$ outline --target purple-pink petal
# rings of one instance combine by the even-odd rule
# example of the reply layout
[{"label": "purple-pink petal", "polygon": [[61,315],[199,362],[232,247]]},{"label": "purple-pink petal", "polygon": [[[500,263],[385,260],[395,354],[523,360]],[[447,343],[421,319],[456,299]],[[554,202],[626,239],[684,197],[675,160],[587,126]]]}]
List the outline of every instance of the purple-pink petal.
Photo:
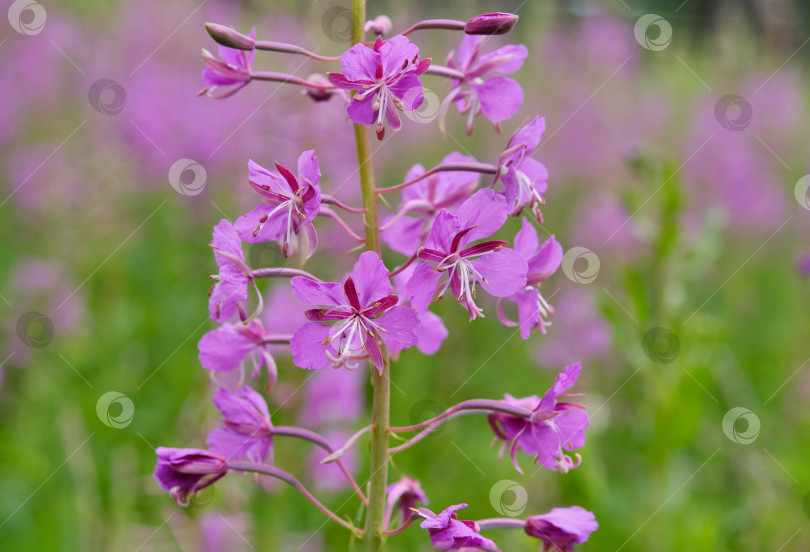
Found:
[{"label": "purple-pink petal", "polygon": [[499,122],[510,118],[518,112],[524,100],[524,94],[520,85],[513,79],[501,76],[493,76],[479,84],[472,82],[470,86],[476,94],[480,102],[482,113],[489,120],[493,122]]},{"label": "purple-pink petal", "polygon": [[379,326],[385,330],[380,332],[380,336],[387,347],[392,351],[399,351],[412,346],[416,344],[417,338],[415,332],[419,327],[419,319],[416,313],[412,308],[405,306],[395,306],[388,311],[375,321]]},{"label": "purple-pink petal", "polygon": [[304,369],[315,370],[329,366],[330,362],[326,355],[328,349],[333,356],[338,356],[331,342],[327,344],[322,343],[329,335],[331,327],[315,322],[304,325],[295,332],[290,342],[290,351],[293,356],[294,365]]},{"label": "purple-pink petal", "polygon": [[464,229],[474,227],[465,237],[462,241],[462,247],[470,242],[489,237],[502,227],[508,217],[508,212],[504,198],[490,189],[483,189],[478,191],[458,207],[457,213],[460,229]]},{"label": "purple-pink petal", "polygon": [[485,280],[481,282],[482,287],[489,293],[496,297],[507,297],[515,293],[525,286],[526,282],[527,262],[515,251],[507,247],[499,251],[493,252],[471,261],[475,268]]},{"label": "purple-pink petal", "polygon": [[412,307],[417,313],[422,313],[426,312],[432,302],[441,273],[434,270],[432,266],[424,262],[420,262],[415,268],[411,277],[406,286],[406,290]]},{"label": "purple-pink petal", "polygon": [[341,284],[332,282],[318,282],[305,277],[297,276],[291,279],[291,288],[298,299],[308,304],[315,305],[339,306],[348,304]]},{"label": "purple-pink petal", "polygon": [[199,361],[205,369],[216,371],[227,371],[238,367],[246,355],[256,347],[256,343],[237,331],[233,325],[226,323],[221,326],[205,334],[198,343]]}]

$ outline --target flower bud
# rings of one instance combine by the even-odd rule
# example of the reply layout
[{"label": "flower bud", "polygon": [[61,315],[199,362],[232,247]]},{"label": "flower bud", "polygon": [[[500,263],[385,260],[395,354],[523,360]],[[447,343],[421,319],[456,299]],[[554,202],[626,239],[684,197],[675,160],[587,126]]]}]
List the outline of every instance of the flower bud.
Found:
[{"label": "flower bud", "polygon": [[374,19],[366,22],[364,28],[365,32],[371,31],[377,35],[389,35],[393,27],[391,19],[385,15],[380,15]]},{"label": "flower bud", "polygon": [[[317,102],[327,101],[335,94],[335,90],[307,87],[305,91],[308,96],[313,100]],[[331,86],[331,84],[321,73],[316,73],[310,75],[307,79],[307,81],[320,86]]]},{"label": "flower bud", "polygon": [[518,15],[506,13],[493,13],[476,16],[470,19],[466,22],[464,30],[466,34],[475,35],[498,35],[505,34],[513,28],[518,19]]},{"label": "flower bud", "polygon": [[220,45],[241,50],[253,50],[255,46],[255,39],[242,34],[232,28],[222,25],[214,23],[206,23],[205,26],[210,36]]}]

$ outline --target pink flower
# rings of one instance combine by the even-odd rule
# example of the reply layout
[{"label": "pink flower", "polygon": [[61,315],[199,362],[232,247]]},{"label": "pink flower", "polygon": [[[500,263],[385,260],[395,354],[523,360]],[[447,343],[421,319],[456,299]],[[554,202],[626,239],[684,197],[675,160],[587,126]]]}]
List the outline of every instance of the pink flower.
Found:
[{"label": "pink flower", "polygon": [[264,201],[250,212],[236,219],[235,227],[240,237],[248,243],[256,243],[277,240],[284,257],[292,257],[297,251],[298,241],[297,237],[302,231],[307,244],[307,259],[313,254],[317,245],[317,236],[312,222],[320,211],[320,193],[319,182],[321,174],[317,158],[313,149],[302,153],[298,160],[298,178],[279,163],[275,163],[278,173],[269,171],[251,160],[248,165],[249,169],[249,182]]},{"label": "pink flower", "polygon": [[262,396],[250,387],[244,386],[234,391],[219,389],[214,395],[213,401],[223,415],[224,427],[214,429],[208,436],[207,443],[212,452],[223,455],[229,460],[247,460],[260,463],[267,462],[272,452],[272,425],[266,402]]},{"label": "pink flower", "polygon": [[213,230],[213,239],[210,245],[214,250],[214,256],[219,268],[219,274],[213,277],[216,281],[209,294],[209,311],[210,317],[218,322],[224,322],[230,319],[237,311],[237,303],[247,300],[247,289],[249,269],[247,268],[241,246],[241,242],[232,224],[223,218]]},{"label": "pink flower", "polygon": [[267,365],[269,377],[269,388],[275,384],[277,373],[276,364],[269,350],[269,345],[266,341],[267,335],[262,324],[259,320],[254,320],[244,324],[234,324],[226,323],[216,329],[205,334],[198,343],[199,357],[200,362],[205,369],[217,372],[228,371],[235,369],[241,364],[245,357],[252,353],[253,367],[252,376],[257,377],[262,366]]},{"label": "pink flower", "polygon": [[522,45],[507,45],[485,55],[480,55],[480,50],[488,37],[465,35],[457,53],[451,51],[447,61],[447,66],[464,74],[464,79],[453,78],[451,93],[443,100],[440,112],[440,125],[444,127],[444,116],[449,105],[454,102],[459,112],[467,115],[466,131],[469,136],[474,129],[474,118],[481,114],[494,123],[499,132],[499,122],[510,118],[519,110],[524,98],[523,90],[516,81],[502,75],[514,73],[521,68],[528,54],[527,48]]},{"label": "pink flower", "polygon": [[545,514],[528,518],[526,522],[525,530],[527,534],[541,540],[544,551],[565,552],[572,552],[574,543],[580,544],[587,541],[591,533],[598,529],[594,514],[578,506],[563,508],[554,508],[549,512]]},{"label": "pink flower", "polygon": [[[522,222],[522,227],[514,241],[515,250],[528,262],[527,286],[507,299],[517,304],[521,337],[525,340],[529,338],[532,331],[538,330],[545,335],[547,326],[552,324],[546,319],[554,314],[554,310],[542,295],[539,290],[541,282],[551,276],[560,265],[563,257],[563,252],[562,248],[553,235],[540,246],[536,230],[532,224],[525,217]],[[501,315],[501,321],[508,326],[515,326],[515,323],[507,320]]]},{"label": "pink flower", "polygon": [[[467,198],[478,187],[479,173],[465,171],[442,171],[403,189],[402,193],[400,211],[410,213],[417,216],[403,216],[395,221],[396,216],[389,217],[382,226],[390,225],[382,234],[382,238],[392,249],[406,255],[412,255],[423,243],[439,210],[443,208],[451,209]],[[451,163],[476,163],[474,158],[453,151],[442,160],[442,164]],[[406,182],[417,178],[424,174],[425,170],[421,164],[417,164],[408,171],[405,178]]]},{"label": "pink flower", "polygon": [[[219,100],[233,95],[249,83],[251,78],[250,72],[255,51],[253,50],[247,51],[219,45],[218,52],[222,60],[216,59],[208,50],[203,49],[203,58],[207,66],[203,71],[203,81],[208,86],[199,93]],[[255,39],[255,27],[248,36],[251,39]],[[220,92],[220,88],[224,88],[224,92]]]},{"label": "pink flower", "polygon": [[417,503],[428,504],[427,498],[418,480],[404,475],[399,481],[391,484],[386,488],[387,501],[386,499],[386,512],[385,516],[386,524],[390,522],[394,509],[396,508],[401,512],[403,522],[407,521],[411,518],[412,510]]},{"label": "pink flower", "polygon": [[218,454],[199,449],[186,449],[159,447],[155,450],[158,458],[154,474],[156,480],[164,490],[168,492],[180,505],[187,506],[189,502],[189,496],[210,485],[225,475],[227,471],[226,458]]},{"label": "pink flower", "polygon": [[581,461],[580,455],[576,453],[576,463],[562,451],[574,451],[585,444],[585,431],[589,422],[583,406],[573,403],[556,401],[565,391],[574,385],[582,366],[578,363],[567,367],[557,377],[554,384],[541,399],[535,395],[519,399],[507,394],[504,399],[507,403],[533,410],[529,419],[502,413],[489,414],[489,422],[497,437],[510,445],[510,455],[513,465],[518,472],[523,473],[515,459],[515,453],[518,446],[527,454],[534,456],[542,466],[565,473],[578,466]]},{"label": "pink flower", "polygon": [[419,107],[423,100],[422,84],[417,77],[426,71],[430,64],[430,59],[420,60],[418,47],[410,42],[408,38],[398,35],[384,42],[379,37],[372,49],[362,44],[357,44],[341,55],[340,63],[343,73],[328,73],[328,79],[336,86],[342,89],[359,91],[349,100],[348,115],[355,123],[369,125],[376,122],[376,133],[379,140],[383,139],[385,131],[384,117],[393,131],[401,129],[401,122],[398,111],[413,110]]},{"label": "pink flower", "polygon": [[426,519],[420,524],[421,528],[428,530],[432,545],[441,550],[466,550],[477,549],[494,552],[500,552],[494,542],[480,535],[480,529],[476,521],[458,520],[455,511],[466,508],[468,504],[458,504],[449,507],[437,515],[425,508],[417,509],[418,513]]},{"label": "pink flower", "polygon": [[535,117],[531,122],[521,125],[509,139],[506,150],[501,156],[498,164],[499,172],[496,178],[503,180],[505,197],[513,216],[519,215],[525,206],[529,205],[541,225],[543,221],[539,206],[545,203],[542,195],[547,189],[548,171],[543,164],[530,157],[538,147],[545,130],[545,119],[540,117]]},{"label": "pink flower", "polygon": [[[383,368],[383,358],[377,342],[378,337],[390,350],[395,352],[412,346],[417,342],[413,331],[418,325],[417,315],[410,307],[396,306],[399,298],[393,294],[388,271],[375,252],[364,252],[360,257],[351,274],[343,283],[319,282],[299,276],[291,280],[292,289],[299,299],[309,304],[330,307],[307,310],[306,315],[311,322],[298,329],[291,340],[290,347],[296,366],[307,369],[319,369],[327,365],[356,367],[347,363],[352,359],[368,356],[381,373]],[[333,326],[323,324],[319,322],[339,322]]]},{"label": "pink flower", "polygon": [[516,251],[504,247],[507,241],[491,241],[470,245],[474,241],[491,236],[505,223],[508,216],[504,199],[488,188],[478,192],[460,205],[455,216],[443,208],[437,215],[425,244],[417,253],[418,263],[406,287],[413,307],[417,312],[425,312],[434,296],[443,274],[447,273],[448,277],[438,294],[439,300],[450,287],[454,296],[468,311],[471,321],[484,312],[474,303],[476,283],[480,283],[487,292],[496,297],[505,297],[517,292],[526,284],[527,263]]}]

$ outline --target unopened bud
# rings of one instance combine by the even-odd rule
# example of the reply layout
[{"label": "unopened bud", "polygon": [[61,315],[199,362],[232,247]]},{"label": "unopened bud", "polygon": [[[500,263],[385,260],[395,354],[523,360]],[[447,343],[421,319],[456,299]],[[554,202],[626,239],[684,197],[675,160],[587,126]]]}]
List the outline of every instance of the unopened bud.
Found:
[{"label": "unopened bud", "polygon": [[500,35],[509,32],[514,26],[518,19],[518,15],[506,13],[493,13],[476,16],[470,19],[466,22],[464,30],[466,34],[475,35]]},{"label": "unopened bud", "polygon": [[205,26],[210,36],[220,45],[241,50],[253,50],[255,46],[255,39],[240,33],[234,29],[226,26],[214,23],[206,23]]},{"label": "unopened bud", "polygon": [[365,33],[370,31],[377,35],[389,35],[393,27],[391,19],[385,15],[380,15],[374,19],[366,22],[364,28]]},{"label": "unopened bud", "polygon": [[[328,101],[334,93],[334,90],[330,90],[319,88],[306,87],[306,94],[313,100],[317,102]],[[316,73],[311,75],[307,78],[307,81],[319,86],[328,87],[331,85],[327,78],[320,74]]]}]

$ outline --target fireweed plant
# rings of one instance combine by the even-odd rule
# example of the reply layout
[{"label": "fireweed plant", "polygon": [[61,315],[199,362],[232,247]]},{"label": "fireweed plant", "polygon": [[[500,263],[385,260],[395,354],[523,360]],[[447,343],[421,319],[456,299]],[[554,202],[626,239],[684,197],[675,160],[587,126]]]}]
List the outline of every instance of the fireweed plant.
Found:
[{"label": "fireweed plant", "polygon": [[[560,266],[563,250],[553,236],[541,245],[534,224],[543,224],[540,212],[548,174],[544,166],[531,157],[543,136],[544,120],[538,116],[518,127],[493,165],[453,152],[431,170],[416,164],[399,186],[375,188],[371,163],[369,126],[379,141],[390,131],[400,131],[402,114],[419,108],[424,99],[421,78],[432,74],[449,80],[450,90],[440,108],[440,128],[452,104],[465,117],[468,134],[479,114],[493,123],[496,130],[519,110],[524,95],[518,82],[505,76],[519,69],[528,55],[524,45],[488,49],[487,36],[507,33],[518,19],[515,15],[499,13],[478,16],[468,21],[426,20],[390,37],[392,23],[385,15],[352,28],[353,46],[338,58],[323,57],[296,45],[259,40],[218,24],[206,25],[219,47],[219,58],[204,50],[203,94],[226,99],[254,81],[274,81],[303,87],[314,101],[343,101],[354,126],[363,206],[350,207],[323,192],[321,168],[314,150],[302,152],[295,166],[276,163],[273,169],[248,161],[248,180],[257,195],[257,206],[233,223],[223,219],[214,227],[211,245],[219,269],[209,299],[209,316],[221,325],[203,336],[198,345],[201,365],[213,373],[241,371],[250,357],[254,379],[266,368],[271,389],[279,378],[272,348],[288,345],[295,366],[308,370],[355,370],[368,364],[373,392],[371,421],[336,450],[324,437],[306,428],[274,426],[264,396],[241,379],[239,388],[221,387],[212,399],[222,415],[222,426],[208,434],[207,449],[157,448],[156,480],[180,505],[187,505],[190,496],[230,473],[275,477],[296,488],[331,520],[368,542],[368,550],[381,550],[385,539],[417,523],[438,550],[499,550],[482,531],[514,527],[539,540],[544,550],[570,550],[598,528],[594,514],[574,505],[527,518],[458,519],[465,504],[439,505],[438,514],[424,507],[429,499],[419,481],[406,476],[389,484],[387,469],[391,456],[412,447],[446,421],[464,414],[484,414],[502,451],[520,473],[519,450],[544,467],[564,473],[580,465],[588,418],[583,406],[569,400],[581,368],[579,363],[566,367],[542,396],[466,399],[433,418],[411,426],[395,427],[389,421],[391,363],[400,351],[415,347],[425,354],[435,353],[448,333],[440,317],[428,309],[447,295],[468,312],[470,322],[485,315],[478,301],[482,292],[497,298],[497,316],[505,325],[518,326],[524,340],[537,331],[545,333],[553,310],[538,288]],[[297,477],[273,464],[273,442],[277,437],[307,440],[330,454],[323,462],[336,464],[365,508],[364,528],[331,512]],[[252,269],[243,256],[242,243],[276,242],[282,255],[307,260],[318,250],[317,223],[323,216],[335,220],[364,250],[346,277],[320,278],[303,270],[283,267]],[[263,278],[289,278],[290,292],[307,305],[307,322],[290,335],[268,333],[259,318],[263,304],[256,282]],[[304,79],[287,74],[253,71],[252,64],[256,50],[296,54],[340,66],[338,70]],[[432,63],[408,37],[417,30],[461,31],[463,39],[444,67]],[[370,482],[361,489],[340,458],[366,435],[370,440]],[[402,200],[395,213],[380,223],[377,204],[382,195],[400,191]],[[492,237],[509,219],[526,215],[512,243]],[[356,233],[337,215],[338,210],[364,214],[364,237]],[[407,258],[390,271],[381,259],[382,243]],[[504,298],[517,304],[518,322],[507,319],[500,307]],[[353,22],[365,21],[364,1],[352,1]],[[257,295],[257,306],[250,315],[245,309],[251,287]],[[481,175],[490,180],[489,186],[478,188]],[[388,441],[392,434],[402,442],[394,447]],[[367,32],[378,35],[372,43],[364,40]]]}]

